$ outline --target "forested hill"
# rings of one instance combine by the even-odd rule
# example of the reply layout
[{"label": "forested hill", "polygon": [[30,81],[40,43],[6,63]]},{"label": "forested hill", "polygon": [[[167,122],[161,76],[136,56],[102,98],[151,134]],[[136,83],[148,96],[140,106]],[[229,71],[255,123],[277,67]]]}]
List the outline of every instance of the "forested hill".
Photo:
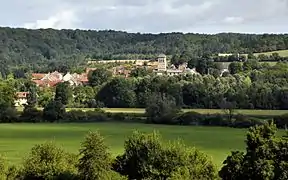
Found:
[{"label": "forested hill", "polygon": [[163,34],[150,34],[130,33],[115,31],[100,31],[68,30],[60,30],[46,29],[34,30],[5,28],[0,28],[0,55],[1,67],[8,65],[31,64],[35,66],[49,62],[55,62],[73,61],[77,62],[87,56],[100,59],[108,59],[116,55],[124,57],[128,54],[132,55],[141,54],[141,58],[162,53],[171,54],[180,53],[184,51],[198,55],[205,53],[228,53],[236,52],[241,53],[271,51],[274,50],[288,49],[288,34],[284,35],[267,35],[269,34],[259,35],[224,33],[214,35],[196,34],[169,33]]}]

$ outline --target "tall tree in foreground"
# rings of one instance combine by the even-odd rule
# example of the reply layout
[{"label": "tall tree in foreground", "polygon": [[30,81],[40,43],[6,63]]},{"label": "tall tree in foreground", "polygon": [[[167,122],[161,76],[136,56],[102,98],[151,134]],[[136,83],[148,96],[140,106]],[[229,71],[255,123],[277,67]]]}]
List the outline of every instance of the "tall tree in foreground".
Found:
[{"label": "tall tree in foreground", "polygon": [[250,128],[247,135],[246,146],[246,153],[238,152],[234,152],[224,161],[224,165],[219,173],[220,177],[225,180],[259,179],[268,180],[281,180],[288,179],[288,138],[284,137],[277,137],[276,132],[277,128],[273,123],[267,124]]},{"label": "tall tree in foreground", "polygon": [[110,154],[108,151],[108,147],[104,144],[104,140],[102,136],[97,132],[89,132],[85,139],[81,144],[80,155],[80,159],[78,165],[79,178],[83,180],[90,180],[115,179],[115,180],[122,179],[121,176],[111,170],[111,165],[112,159]]}]

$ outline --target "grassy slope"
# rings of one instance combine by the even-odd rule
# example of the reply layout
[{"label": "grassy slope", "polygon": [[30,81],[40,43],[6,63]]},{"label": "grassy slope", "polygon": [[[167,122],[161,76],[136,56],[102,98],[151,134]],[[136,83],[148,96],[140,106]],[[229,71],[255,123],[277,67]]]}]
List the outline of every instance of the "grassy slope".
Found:
[{"label": "grassy slope", "polygon": [[79,148],[79,145],[85,134],[90,130],[99,130],[103,136],[105,136],[107,144],[111,147],[112,155],[117,155],[123,151],[123,143],[125,138],[127,138],[135,129],[145,132],[151,132],[155,130],[159,131],[164,137],[167,140],[171,140],[180,138],[184,140],[185,143],[191,146],[195,146],[209,155],[213,157],[213,161],[220,166],[222,162],[231,150],[242,150],[244,147],[245,130],[241,129],[237,129],[216,127],[195,127],[175,126],[155,125],[151,125],[123,123],[99,123],[95,124],[0,124],[0,153],[6,155],[6,156],[10,162],[17,163],[21,162],[21,157],[25,156],[26,154],[34,144],[41,143],[50,140],[55,140],[57,144],[62,145],[66,150],[76,153]]},{"label": "grassy slope", "polygon": [[281,56],[283,57],[287,57],[288,55],[288,50],[281,50],[277,51],[268,52],[258,53],[254,53],[255,56],[257,56],[261,54],[262,54],[269,55],[267,56],[274,54],[272,53],[277,53]]}]

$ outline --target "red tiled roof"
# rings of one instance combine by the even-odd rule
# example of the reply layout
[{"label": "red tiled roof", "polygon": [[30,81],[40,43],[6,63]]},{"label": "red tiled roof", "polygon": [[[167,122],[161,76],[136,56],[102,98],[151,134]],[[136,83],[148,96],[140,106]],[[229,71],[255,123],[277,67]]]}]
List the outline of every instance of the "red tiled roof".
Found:
[{"label": "red tiled roof", "polygon": [[30,92],[16,92],[16,97],[19,98],[26,98],[29,93]]},{"label": "red tiled roof", "polygon": [[46,74],[40,73],[32,73],[32,78],[35,79],[39,80],[43,78],[43,76],[44,78]]}]

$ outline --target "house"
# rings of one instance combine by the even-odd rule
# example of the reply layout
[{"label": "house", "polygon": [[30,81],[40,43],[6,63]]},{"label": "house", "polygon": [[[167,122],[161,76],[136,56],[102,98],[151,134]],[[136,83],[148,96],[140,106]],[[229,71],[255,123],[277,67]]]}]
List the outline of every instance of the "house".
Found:
[{"label": "house", "polygon": [[27,100],[29,92],[17,92],[16,94],[16,98],[14,102],[15,106],[17,107],[27,105]]},{"label": "house", "polygon": [[42,73],[32,73],[31,76],[32,76],[32,80],[40,80],[45,77],[46,74]]}]

